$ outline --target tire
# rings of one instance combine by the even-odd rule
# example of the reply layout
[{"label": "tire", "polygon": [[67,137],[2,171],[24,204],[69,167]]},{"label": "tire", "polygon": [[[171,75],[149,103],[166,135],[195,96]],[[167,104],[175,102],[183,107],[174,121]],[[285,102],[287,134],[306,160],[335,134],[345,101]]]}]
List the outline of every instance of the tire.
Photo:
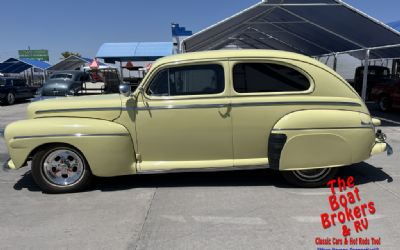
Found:
[{"label": "tire", "polygon": [[7,93],[7,94],[5,98],[5,101],[7,105],[13,105],[15,102],[15,95],[11,92]]},{"label": "tire", "polygon": [[53,144],[44,147],[38,150],[33,157],[32,162],[32,174],[33,178],[42,191],[46,193],[69,193],[83,191],[88,187],[93,177],[88,164],[83,154],[71,146],[59,144]]},{"label": "tire", "polygon": [[384,112],[387,112],[391,110],[391,101],[389,97],[390,96],[383,96],[379,99],[378,103],[379,109]]},{"label": "tire", "polygon": [[335,177],[338,171],[338,168],[325,168],[323,169],[317,169],[297,171],[282,171],[281,173],[286,181],[291,184],[298,187],[308,188],[312,188],[319,187],[326,185],[328,181],[329,181]]}]

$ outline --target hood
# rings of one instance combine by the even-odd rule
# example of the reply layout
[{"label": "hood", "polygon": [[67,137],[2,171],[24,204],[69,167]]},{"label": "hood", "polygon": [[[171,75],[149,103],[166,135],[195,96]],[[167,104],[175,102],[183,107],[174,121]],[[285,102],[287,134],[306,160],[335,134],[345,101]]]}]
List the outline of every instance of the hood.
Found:
[{"label": "hood", "polygon": [[79,97],[69,97],[50,99],[31,103],[28,107],[28,119],[47,117],[81,117],[108,120],[113,120],[119,117],[121,113],[121,99],[119,94],[111,94],[109,95],[83,96]]}]

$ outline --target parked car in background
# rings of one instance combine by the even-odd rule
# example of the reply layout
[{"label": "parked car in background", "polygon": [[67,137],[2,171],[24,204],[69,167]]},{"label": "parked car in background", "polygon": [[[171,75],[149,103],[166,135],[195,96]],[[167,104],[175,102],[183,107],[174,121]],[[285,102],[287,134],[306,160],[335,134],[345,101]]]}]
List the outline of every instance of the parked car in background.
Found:
[{"label": "parked car in background", "polygon": [[5,130],[5,139],[11,159],[7,165],[12,169],[19,169],[32,159],[32,176],[43,191],[53,193],[73,192],[84,189],[90,182],[92,176],[107,177],[124,175],[184,171],[209,171],[268,168],[281,172],[288,182],[297,186],[312,187],[324,185],[335,176],[339,167],[361,162],[390,148],[381,132],[374,129],[381,121],[372,118],[365,104],[350,85],[332,69],[309,57],[289,52],[261,50],[242,50],[238,51],[212,51],[175,55],[158,60],[133,94],[129,85],[120,85],[121,94],[67,98],[58,101],[48,100],[30,104],[28,108],[28,120],[20,121],[8,125]]},{"label": "parked car in background", "polygon": [[[367,89],[366,94],[367,100],[371,100],[371,91],[375,84],[380,83],[384,83],[392,80],[393,78],[388,67],[380,66],[368,66],[368,74]],[[363,66],[356,68],[354,80],[351,84],[360,96],[362,95],[363,78],[364,74],[364,66]]]},{"label": "parked car in background", "polygon": [[59,71],[61,72],[56,72],[52,74],[49,78],[43,85],[39,94],[43,97],[54,96],[61,96],[74,95],[78,94],[81,90],[84,82],[89,80],[89,76],[87,73],[80,71]]},{"label": "parked car in background", "polygon": [[118,93],[118,87],[121,82],[120,82],[117,71],[114,69],[109,70],[105,69],[97,72],[71,71],[61,71],[53,73],[50,77],[44,84],[41,89],[39,95],[40,95],[39,99],[45,99],[49,97],[71,96],[95,94]]},{"label": "parked car in background", "polygon": [[8,78],[0,77],[0,101],[3,103],[10,105],[14,104],[16,100],[26,99],[33,98],[37,90],[37,88],[36,87],[32,87],[27,85],[25,80],[24,79],[12,78]]},{"label": "parked car in background", "polygon": [[393,108],[399,109],[400,107],[400,79],[396,79],[389,82],[382,83],[376,84],[375,85],[372,89],[371,94],[372,100],[376,101],[378,103],[380,110],[386,112],[392,109]]}]

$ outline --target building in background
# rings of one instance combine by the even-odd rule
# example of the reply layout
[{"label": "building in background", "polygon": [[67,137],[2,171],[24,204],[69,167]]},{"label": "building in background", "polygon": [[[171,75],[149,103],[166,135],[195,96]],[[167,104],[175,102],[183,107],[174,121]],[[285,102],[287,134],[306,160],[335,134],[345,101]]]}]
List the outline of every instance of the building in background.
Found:
[{"label": "building in background", "polygon": [[180,27],[180,25],[176,23],[172,23],[171,26],[172,31],[173,49],[173,54],[177,54],[182,53],[182,41],[187,38],[193,35],[193,32],[188,30],[187,31],[185,27]]}]

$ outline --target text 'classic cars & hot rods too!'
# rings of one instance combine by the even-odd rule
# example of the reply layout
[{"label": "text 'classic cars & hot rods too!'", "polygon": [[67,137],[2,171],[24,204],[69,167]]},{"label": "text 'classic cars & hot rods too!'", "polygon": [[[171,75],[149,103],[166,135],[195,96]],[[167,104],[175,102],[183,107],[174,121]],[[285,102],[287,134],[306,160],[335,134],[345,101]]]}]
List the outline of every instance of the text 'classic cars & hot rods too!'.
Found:
[{"label": "text 'classic cars & hot rods too!'", "polygon": [[83,97],[70,97],[33,103],[28,106],[28,119],[10,124],[5,128],[5,138],[11,159],[8,163],[9,168],[17,169],[31,162],[32,174],[35,181],[44,192],[54,193],[73,192],[85,189],[93,176],[104,177],[149,173],[188,171],[268,168],[279,171],[290,184],[305,187],[321,186],[334,177],[339,167],[361,162],[376,154],[391,150],[383,133],[375,128],[381,124],[379,120],[371,118],[369,111],[354,89],[341,77],[331,69],[312,58],[288,52],[260,50],[244,50],[239,51],[215,51],[181,54],[163,58],[157,61],[136,90],[132,93],[129,85],[120,85],[120,94]]}]

